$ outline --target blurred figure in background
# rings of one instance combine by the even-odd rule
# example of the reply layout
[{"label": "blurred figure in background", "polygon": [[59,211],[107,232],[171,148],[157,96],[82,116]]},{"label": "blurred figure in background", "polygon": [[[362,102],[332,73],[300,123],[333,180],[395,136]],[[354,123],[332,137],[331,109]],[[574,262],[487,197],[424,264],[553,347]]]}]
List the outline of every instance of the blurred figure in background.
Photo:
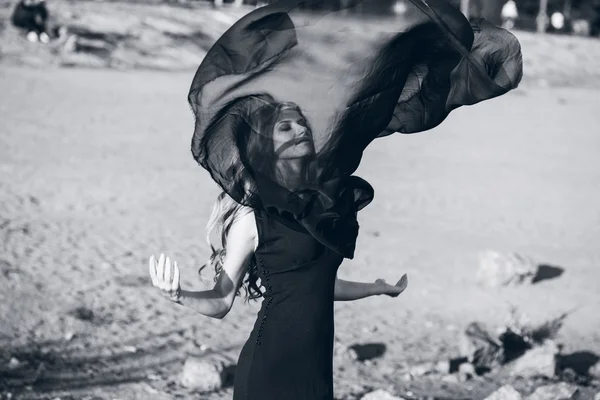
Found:
[{"label": "blurred figure in background", "polygon": [[550,23],[553,29],[557,31],[563,31],[566,27],[566,22],[564,14],[559,11],[557,11],[552,14],[550,19]]},{"label": "blurred figure in background", "polygon": [[47,22],[49,14],[44,0],[20,0],[16,6],[12,16],[12,22],[15,27],[23,29],[27,32],[27,39],[32,42],[37,42],[38,40],[44,43],[48,43],[50,38],[47,32]]},{"label": "blurred figure in background", "polygon": [[514,28],[516,21],[518,17],[518,11],[517,6],[514,0],[508,0],[504,5],[502,9],[501,15],[502,19],[502,27],[509,30]]}]

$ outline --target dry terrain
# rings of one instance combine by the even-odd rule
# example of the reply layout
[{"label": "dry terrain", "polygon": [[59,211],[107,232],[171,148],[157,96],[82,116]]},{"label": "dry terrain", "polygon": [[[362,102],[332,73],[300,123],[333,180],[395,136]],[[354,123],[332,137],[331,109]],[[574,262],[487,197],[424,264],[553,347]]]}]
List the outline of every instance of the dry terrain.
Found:
[{"label": "dry terrain", "polygon": [[[0,41],[0,369],[6,372],[11,357],[26,364],[23,374],[0,380],[0,390],[22,399],[85,398],[115,399],[230,398],[230,389],[209,395],[191,395],[177,383],[183,360],[203,346],[236,354],[251,329],[259,305],[238,302],[223,321],[202,317],[166,301],[150,286],[146,265],[149,255],[167,252],[179,260],[185,287],[206,287],[195,273],[208,254],[203,231],[218,188],[194,162],[188,149],[194,123],[185,98],[202,46],[185,38],[176,38],[189,53],[180,69],[172,64],[183,51],[170,42],[155,50],[160,69],[136,51],[153,42],[130,38],[120,50],[121,66],[72,64],[83,68],[63,68],[60,54],[22,40],[9,26],[4,28]],[[384,387],[400,395],[460,399],[482,399],[508,378],[502,372],[463,383],[422,378],[405,380],[404,371],[416,363],[456,356],[458,335],[474,319],[495,327],[505,322],[513,305],[537,321],[572,310],[559,337],[566,354],[584,351],[600,354],[600,129],[600,71],[592,60],[600,60],[600,43],[593,40],[518,33],[526,59],[526,79],[519,89],[499,99],[455,111],[442,126],[422,134],[384,138],[369,147],[358,173],[376,188],[376,200],[360,214],[361,231],[355,260],[343,262],[341,278],[371,281],[381,277],[391,281],[409,273],[409,289],[397,299],[380,297],[336,305],[336,336],[341,346],[381,342],[386,354],[368,363],[336,358],[336,396],[347,399],[370,388]],[[480,250],[522,253],[542,263],[563,267],[564,275],[532,285],[487,290],[474,281]],[[228,24],[222,16],[238,12],[82,2],[80,20],[100,15],[131,16],[134,26],[141,17],[160,18],[207,31],[207,37],[216,37]],[[57,8],[74,8],[74,3],[55,2]],[[513,381],[514,386],[528,391],[528,383]],[[160,28],[144,28],[159,38]]]}]

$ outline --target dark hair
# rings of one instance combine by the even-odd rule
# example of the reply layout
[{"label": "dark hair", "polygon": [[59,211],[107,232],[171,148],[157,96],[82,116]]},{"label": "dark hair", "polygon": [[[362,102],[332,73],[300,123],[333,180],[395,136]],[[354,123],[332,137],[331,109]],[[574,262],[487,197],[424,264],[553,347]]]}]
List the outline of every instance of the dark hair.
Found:
[{"label": "dark hair", "polygon": [[[297,104],[289,102],[277,102],[269,95],[263,95],[253,98],[263,103],[248,115],[244,119],[237,127],[236,136],[236,144],[240,150],[240,156],[245,167],[240,169],[240,173],[247,173],[251,176],[255,173],[259,173],[270,179],[275,179],[275,171],[274,167],[275,155],[273,143],[273,131],[281,112],[285,108],[292,108],[304,117],[301,109]],[[221,273],[226,252],[227,236],[231,227],[235,221],[253,210],[249,207],[241,205],[224,191],[219,194],[207,226],[206,236],[212,252],[209,261],[199,269],[199,275],[206,266],[214,266],[215,282]],[[257,282],[259,278],[255,260],[253,256],[247,268],[246,278],[241,286],[246,295],[246,301],[255,300],[263,296]],[[211,234],[216,228],[221,242],[214,246],[210,238]],[[245,188],[246,196],[250,196],[255,188]],[[243,202],[247,204],[255,204],[251,199],[245,198]],[[240,295],[239,289],[236,295]],[[239,180],[246,182],[243,178]]]}]

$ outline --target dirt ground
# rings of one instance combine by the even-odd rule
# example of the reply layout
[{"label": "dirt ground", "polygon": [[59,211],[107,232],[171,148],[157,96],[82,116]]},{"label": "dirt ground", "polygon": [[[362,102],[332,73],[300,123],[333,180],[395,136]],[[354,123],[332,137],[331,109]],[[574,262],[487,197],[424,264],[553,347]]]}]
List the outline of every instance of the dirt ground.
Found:
[{"label": "dirt ground", "polygon": [[[202,345],[236,355],[251,329],[259,305],[237,301],[232,311],[223,321],[206,318],[164,300],[151,286],[146,272],[148,256],[165,251],[179,261],[184,287],[206,288],[195,273],[208,254],[203,231],[218,188],[194,162],[189,150],[194,121],[185,100],[193,72],[119,71],[100,69],[69,69],[0,65],[0,292],[0,371],[7,375],[0,389],[20,399],[89,398],[109,399],[230,398],[230,389],[208,396],[191,395],[178,385],[178,373],[187,354],[198,352]],[[468,322],[479,320],[493,326],[504,323],[513,305],[537,321],[572,310],[559,337],[567,353],[586,351],[600,354],[600,208],[600,136],[599,91],[576,84],[542,87],[531,84],[493,101],[455,111],[442,126],[422,134],[388,137],[371,145],[357,174],[375,186],[376,200],[360,214],[361,232],[354,261],[345,261],[340,271],[340,278],[371,281],[381,277],[391,281],[409,273],[409,289],[397,299],[379,297],[336,305],[336,337],[341,345],[380,343],[387,349],[382,358],[366,364],[336,358],[336,397],[348,399],[366,388],[388,388],[400,395],[451,399],[482,398],[509,378],[500,374],[463,383],[403,379],[405,368],[418,362],[448,358],[457,354],[456,337]],[[491,290],[476,285],[477,253],[488,249],[525,254],[540,262],[565,268],[562,277],[532,285]],[[27,364],[9,377],[6,366],[12,356]],[[516,387],[526,388],[529,383],[514,381]],[[492,130],[481,131],[492,120]]]}]

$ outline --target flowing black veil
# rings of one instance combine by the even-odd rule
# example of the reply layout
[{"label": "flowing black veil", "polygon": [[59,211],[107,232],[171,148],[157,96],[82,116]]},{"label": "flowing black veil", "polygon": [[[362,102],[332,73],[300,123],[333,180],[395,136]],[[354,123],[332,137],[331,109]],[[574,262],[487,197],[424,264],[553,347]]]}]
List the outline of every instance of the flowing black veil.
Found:
[{"label": "flowing black veil", "polygon": [[[240,204],[267,211],[306,230],[324,245],[352,259],[358,232],[357,212],[371,202],[374,193],[367,181],[353,175],[367,146],[375,139],[393,134],[422,132],[439,125],[453,109],[499,96],[517,87],[522,75],[522,57],[519,43],[511,33],[483,20],[470,22],[454,7],[444,0],[410,0],[423,17],[409,27],[387,21],[379,26],[366,19],[343,17],[339,11],[305,12],[306,1],[284,0],[252,11],[237,22],[213,45],[195,74],[188,98],[196,119],[192,148],[193,155],[225,192]],[[294,129],[310,139],[312,146],[305,141],[282,143],[282,138]],[[348,7],[357,7],[361,1],[355,0]],[[324,0],[310,2],[313,7]]]}]

